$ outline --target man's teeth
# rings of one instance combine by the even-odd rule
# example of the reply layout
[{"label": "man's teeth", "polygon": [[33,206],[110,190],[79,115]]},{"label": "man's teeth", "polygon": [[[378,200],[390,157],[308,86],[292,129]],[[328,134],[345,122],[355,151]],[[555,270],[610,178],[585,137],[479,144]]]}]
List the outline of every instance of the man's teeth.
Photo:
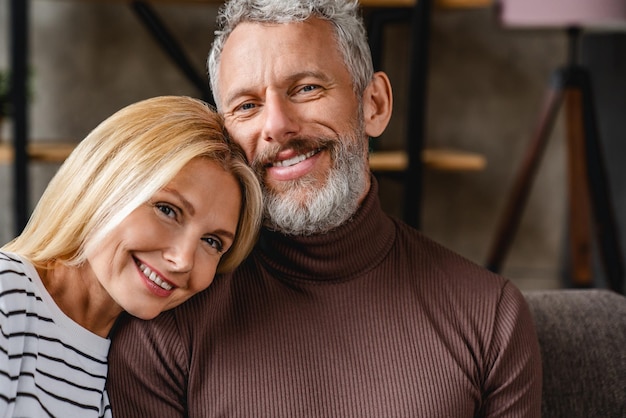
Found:
[{"label": "man's teeth", "polygon": [[320,151],[317,149],[309,152],[305,154],[300,154],[292,158],[285,160],[272,163],[273,167],[286,167],[294,165],[311,157]]},{"label": "man's teeth", "polygon": [[146,277],[153,282],[162,288],[166,290],[170,290],[174,287],[165,281],[154,272],[147,266],[140,262],[139,268]]}]

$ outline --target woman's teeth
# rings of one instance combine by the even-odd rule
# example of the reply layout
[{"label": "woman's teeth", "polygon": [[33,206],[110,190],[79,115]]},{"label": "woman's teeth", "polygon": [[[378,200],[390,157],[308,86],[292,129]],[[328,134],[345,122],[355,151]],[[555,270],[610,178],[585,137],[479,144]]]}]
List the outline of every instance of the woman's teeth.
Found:
[{"label": "woman's teeth", "polygon": [[147,278],[154,283],[165,290],[172,290],[173,286],[165,281],[154,272],[147,266],[142,263],[138,263],[138,267]]},{"label": "woman's teeth", "polygon": [[320,149],[316,149],[304,154],[300,154],[294,157],[289,159],[276,162],[273,163],[273,167],[286,167],[294,165],[303,161],[311,157],[320,151]]}]

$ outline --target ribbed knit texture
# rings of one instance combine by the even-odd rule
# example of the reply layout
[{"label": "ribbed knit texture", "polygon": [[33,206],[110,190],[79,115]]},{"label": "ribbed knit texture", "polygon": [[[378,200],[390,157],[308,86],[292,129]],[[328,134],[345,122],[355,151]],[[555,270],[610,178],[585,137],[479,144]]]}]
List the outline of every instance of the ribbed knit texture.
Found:
[{"label": "ribbed knit texture", "polygon": [[288,237],[264,230],[256,251],[234,275],[218,277],[210,288],[179,308],[148,322],[134,320],[121,324],[113,342],[110,359],[109,392],[115,417],[377,417],[540,417],[541,361],[533,324],[523,297],[512,284],[432,242],[413,229],[386,216],[380,207],[375,179],[371,191],[353,220],[333,232],[313,237]]}]

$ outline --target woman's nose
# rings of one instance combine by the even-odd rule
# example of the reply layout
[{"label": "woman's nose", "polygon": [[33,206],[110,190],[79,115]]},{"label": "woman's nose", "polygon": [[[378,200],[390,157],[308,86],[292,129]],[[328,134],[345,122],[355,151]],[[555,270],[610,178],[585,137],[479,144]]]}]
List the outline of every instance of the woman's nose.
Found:
[{"label": "woman's nose", "polygon": [[181,272],[189,272],[193,269],[195,255],[197,246],[195,241],[185,237],[182,237],[172,242],[164,252],[165,259],[170,263],[172,271]]}]

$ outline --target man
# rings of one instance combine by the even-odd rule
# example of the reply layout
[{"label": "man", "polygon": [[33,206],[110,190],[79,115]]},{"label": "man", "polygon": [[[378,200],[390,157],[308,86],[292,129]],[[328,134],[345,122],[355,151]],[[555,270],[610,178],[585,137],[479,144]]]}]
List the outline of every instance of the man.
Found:
[{"label": "man", "polygon": [[151,322],[130,321],[121,325],[111,350],[109,388],[114,415],[120,417],[540,417],[541,359],[531,318],[521,293],[510,283],[438,245],[410,227],[387,216],[380,208],[377,184],[367,165],[367,138],[381,135],[389,120],[392,106],[391,86],[385,73],[374,73],[357,4],[340,0],[231,0],[220,12],[220,28],[209,56],[209,71],[216,102],[230,134],[243,148],[262,182],[266,199],[265,224],[253,255],[232,275],[219,276],[206,292]]}]

